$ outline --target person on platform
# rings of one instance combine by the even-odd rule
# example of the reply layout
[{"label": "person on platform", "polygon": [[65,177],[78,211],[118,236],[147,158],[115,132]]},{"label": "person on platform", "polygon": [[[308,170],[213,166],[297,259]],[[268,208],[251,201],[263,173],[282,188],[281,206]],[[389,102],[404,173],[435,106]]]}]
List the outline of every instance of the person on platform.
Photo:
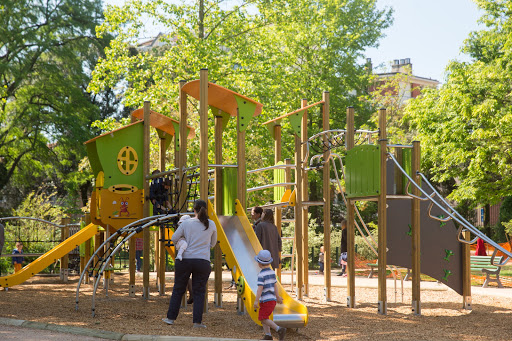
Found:
[{"label": "person on platform", "polygon": [[[151,182],[150,189],[150,200],[153,206],[153,215],[158,215],[166,213],[167,209],[171,208],[169,200],[169,196],[170,182],[168,179],[156,178]],[[152,175],[160,173],[160,170],[153,170]]]},{"label": "person on platform", "polygon": [[282,240],[277,228],[274,222],[273,211],[270,209],[265,209],[262,216],[261,221],[257,224],[255,229],[255,233],[263,249],[269,250],[273,258],[272,267],[274,270],[278,268],[280,263],[280,259],[279,254],[282,250]]}]

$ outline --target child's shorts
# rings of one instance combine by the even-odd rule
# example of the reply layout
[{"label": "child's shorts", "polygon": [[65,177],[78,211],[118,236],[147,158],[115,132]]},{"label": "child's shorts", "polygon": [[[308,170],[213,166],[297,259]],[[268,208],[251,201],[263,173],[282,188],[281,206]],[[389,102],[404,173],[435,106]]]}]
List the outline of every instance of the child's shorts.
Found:
[{"label": "child's shorts", "polygon": [[262,303],[260,303],[260,307],[258,316],[258,320],[262,320],[269,319],[269,318],[273,311],[275,307],[277,302],[274,299],[273,301],[269,301]]}]

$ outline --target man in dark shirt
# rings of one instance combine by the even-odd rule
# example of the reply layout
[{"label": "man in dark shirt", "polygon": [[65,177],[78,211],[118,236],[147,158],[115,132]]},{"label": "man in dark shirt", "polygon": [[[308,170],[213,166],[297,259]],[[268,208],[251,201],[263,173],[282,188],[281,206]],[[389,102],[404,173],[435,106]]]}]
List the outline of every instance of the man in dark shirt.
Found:
[{"label": "man in dark shirt", "polygon": [[[157,178],[152,181],[150,188],[150,199],[153,206],[153,215],[165,214],[167,208],[170,208],[169,199],[169,195],[170,181],[167,179]],[[156,174],[161,172],[158,170],[152,171],[152,174]]]},{"label": "man in dark shirt", "polygon": [[340,255],[339,262],[338,262],[342,267],[342,271],[337,275],[340,276],[346,276],[346,272],[347,250],[347,222],[344,218],[341,223],[342,232],[341,234]]}]

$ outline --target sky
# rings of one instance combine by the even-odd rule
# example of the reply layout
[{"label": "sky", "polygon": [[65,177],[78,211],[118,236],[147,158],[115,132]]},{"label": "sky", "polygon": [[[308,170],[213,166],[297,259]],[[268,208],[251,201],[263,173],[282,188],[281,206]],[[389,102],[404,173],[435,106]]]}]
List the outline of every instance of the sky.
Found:
[{"label": "sky", "polygon": [[[367,58],[371,58],[374,69],[378,72],[390,71],[391,62],[395,59],[411,58],[413,74],[417,76],[435,79],[443,83],[444,77],[444,70],[450,61],[454,59],[464,61],[470,60],[460,53],[460,49],[471,31],[479,29],[477,21],[482,14],[472,0],[376,0],[379,8],[390,7],[394,9],[394,22],[391,27],[384,31],[385,37],[380,40],[379,48],[368,49],[365,53]],[[104,4],[111,4],[122,5],[126,0],[104,0]]]},{"label": "sky", "polygon": [[372,59],[373,66],[383,65],[385,67],[380,71],[390,71],[390,63],[395,59],[411,58],[413,75],[435,79],[443,83],[444,77],[444,70],[450,60],[469,61],[468,57],[459,53],[470,32],[483,28],[476,23],[483,14],[471,0],[378,0],[379,9],[388,6],[394,9],[394,24],[383,33],[387,36],[381,40],[378,48],[373,48],[366,51],[366,56]]}]

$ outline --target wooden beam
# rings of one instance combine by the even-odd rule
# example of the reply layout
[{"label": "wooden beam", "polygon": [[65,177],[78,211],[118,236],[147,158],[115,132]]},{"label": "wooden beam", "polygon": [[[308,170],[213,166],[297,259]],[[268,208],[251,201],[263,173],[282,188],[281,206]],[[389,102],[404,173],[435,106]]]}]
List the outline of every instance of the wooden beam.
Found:
[{"label": "wooden beam", "polygon": [[[463,309],[472,310],[471,284],[471,277],[470,254],[470,245],[465,242],[462,246],[462,280],[463,302]],[[464,238],[467,242],[471,240],[471,232],[467,230],[463,232]]]},{"label": "wooden beam", "polygon": [[[421,270],[420,263],[421,254],[420,249],[420,241],[421,237],[420,228],[420,200],[414,197],[411,204],[412,210],[411,214],[412,220],[411,224],[412,226],[412,310],[414,315],[421,315],[420,281]],[[419,141],[413,141],[412,158],[412,177],[417,185],[421,186],[420,176],[416,173],[420,171],[420,145]],[[413,186],[413,195],[420,196],[420,190],[415,186]]]},{"label": "wooden beam", "polygon": [[[330,207],[331,203],[330,192],[330,164],[329,160],[330,156],[330,151],[325,151],[323,154],[323,158],[325,162],[323,166],[323,199],[324,205],[323,209],[324,231],[324,279],[325,299],[327,302],[331,301],[331,228]],[[329,92],[323,92],[323,102],[324,102],[322,110],[322,125],[323,131],[328,131],[330,128],[329,118],[330,114],[329,101]],[[328,137],[324,134],[323,138],[326,145]]]},{"label": "wooden beam", "polygon": [[[203,200],[208,201],[208,112],[209,108],[208,103],[208,69],[200,69],[200,82],[199,89],[200,93],[199,114],[200,138],[200,155],[199,159],[200,171],[200,198]],[[204,312],[208,312],[208,286],[206,286],[206,290],[204,306]]]},{"label": "wooden beam", "polygon": [[[143,175],[150,175],[150,109],[151,105],[149,101],[144,101],[143,108],[144,117],[143,140]],[[149,299],[149,270],[150,248],[150,233],[149,228],[143,230],[143,299]],[[143,211],[143,217],[150,217],[150,209],[149,200],[144,200]],[[145,195],[149,195],[149,181],[144,178],[144,191]]]},{"label": "wooden beam", "polygon": [[[281,125],[274,125],[274,140],[275,138],[274,145],[275,152],[274,165],[283,160],[282,159],[282,146]],[[275,223],[279,234],[282,238],[282,208],[276,206],[275,213]],[[280,262],[276,272],[279,281],[281,282],[282,263]],[[283,253],[279,251],[279,259],[282,259],[281,254]]]},{"label": "wooden beam", "polygon": [[386,200],[387,188],[386,177],[387,169],[386,165],[387,157],[387,145],[386,122],[386,109],[379,109],[379,123],[380,137],[379,141],[380,149],[380,185],[378,203],[378,314],[387,314],[386,272],[387,264],[387,252],[386,248],[387,244],[386,219],[387,205]]},{"label": "wooden beam", "polygon": [[[156,247],[155,254],[155,265],[157,272],[157,284],[160,296],[163,296],[165,293],[165,271],[166,255],[164,237],[165,239],[165,234],[164,227],[161,226],[155,234],[155,243]],[[166,139],[170,139],[173,137],[167,134],[165,138],[160,138],[159,149],[160,157],[159,163],[159,167],[161,171],[166,171]]]},{"label": "wooden beam", "polygon": [[[301,205],[302,209],[302,235],[303,257],[303,275],[304,295],[309,297],[309,277],[308,279],[309,271],[309,264],[308,231],[308,207]],[[301,166],[302,176],[301,190],[302,194],[302,202],[309,201],[308,184],[308,174]],[[308,114],[306,108],[302,116],[301,135],[301,141],[306,142],[308,138]],[[307,154],[307,143],[303,143],[301,153],[303,157]],[[307,105],[307,100],[302,98],[301,104],[301,108],[305,108]]]},{"label": "wooden beam", "polygon": [[[349,199],[348,201],[347,214],[347,291],[348,295],[347,300],[347,306],[350,308],[355,308],[355,202]],[[355,111],[353,107],[347,107],[346,148],[347,151],[351,150],[355,144],[354,134],[355,132],[355,125],[354,121]]]},{"label": "wooden beam", "polygon": [[[222,307],[222,253],[219,242],[217,243],[214,249],[214,262],[215,286],[214,303],[216,307]],[[215,164],[219,165],[223,163],[223,148],[222,144],[223,126],[223,118],[219,111],[215,116]],[[223,181],[222,176],[223,168],[216,167],[214,175],[215,183],[215,197],[214,201],[216,213],[218,215],[223,215]]]},{"label": "wooden beam", "polygon": [[304,266],[303,256],[304,258],[303,250],[302,223],[303,225],[302,214],[302,185],[301,187],[302,179],[302,162],[301,137],[295,134],[295,163],[296,167],[295,172],[295,188],[296,194],[295,217],[295,235],[297,259],[297,297],[299,300],[303,300],[304,288],[303,278],[304,271],[303,264]]},{"label": "wooden beam", "polygon": [[186,81],[182,80],[179,83],[180,90],[179,91],[179,111],[180,115],[179,136],[179,147],[178,158],[176,167],[178,168],[178,180],[179,194],[178,207],[181,212],[186,211],[186,192],[187,188],[183,170],[187,164],[187,127],[186,129],[188,117],[187,106],[187,94],[183,91],[183,87],[186,83]]}]

